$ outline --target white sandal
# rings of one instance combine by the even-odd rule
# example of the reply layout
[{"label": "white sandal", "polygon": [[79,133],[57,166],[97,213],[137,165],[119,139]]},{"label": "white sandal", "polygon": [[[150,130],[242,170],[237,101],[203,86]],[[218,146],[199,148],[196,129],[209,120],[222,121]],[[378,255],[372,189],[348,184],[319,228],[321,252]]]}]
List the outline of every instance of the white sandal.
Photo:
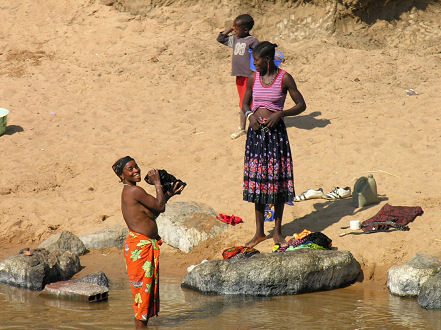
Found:
[{"label": "white sandal", "polygon": [[325,198],[331,200],[347,198],[351,196],[351,191],[350,187],[341,188],[337,187],[335,187],[332,191],[325,195]]},{"label": "white sandal", "polygon": [[294,197],[294,202],[298,202],[311,199],[315,199],[326,198],[323,192],[322,188],[320,188],[317,190],[310,189],[297,196]]},{"label": "white sandal", "polygon": [[239,127],[238,131],[235,132],[231,134],[231,139],[236,139],[241,136],[246,134],[246,131],[242,129]]}]

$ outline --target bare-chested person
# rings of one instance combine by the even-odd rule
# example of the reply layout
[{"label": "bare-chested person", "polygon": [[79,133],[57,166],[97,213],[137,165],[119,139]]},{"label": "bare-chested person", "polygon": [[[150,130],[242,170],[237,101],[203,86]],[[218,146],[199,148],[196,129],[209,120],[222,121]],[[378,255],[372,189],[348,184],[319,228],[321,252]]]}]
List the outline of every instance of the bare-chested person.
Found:
[{"label": "bare-chested person", "polygon": [[148,172],[149,183],[155,185],[156,198],[149,194],[142,188],[136,185],[141,179],[141,171],[133,158],[127,156],[118,160],[112,167],[114,171],[124,185],[121,197],[121,206],[123,217],[129,229],[129,234],[124,245],[124,255],[133,296],[134,302],[135,323],[137,327],[145,327],[150,317],[159,315],[159,246],[162,242],[158,234],[156,219],[159,214],[165,211],[166,200],[176,194],[180,194],[184,187],[176,183],[166,197],[162,188],[158,170],[153,169]]}]

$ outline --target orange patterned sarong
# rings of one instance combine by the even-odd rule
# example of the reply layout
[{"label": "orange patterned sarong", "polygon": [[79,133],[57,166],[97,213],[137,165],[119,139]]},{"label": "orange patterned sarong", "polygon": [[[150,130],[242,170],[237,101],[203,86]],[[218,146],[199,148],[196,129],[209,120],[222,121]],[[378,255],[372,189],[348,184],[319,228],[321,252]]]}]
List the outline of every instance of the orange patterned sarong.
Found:
[{"label": "orange patterned sarong", "polygon": [[134,302],[133,306],[135,318],[142,321],[147,321],[150,317],[158,315],[159,309],[159,257],[160,253],[159,246],[162,242],[132,231],[130,231],[124,245],[124,255]]}]

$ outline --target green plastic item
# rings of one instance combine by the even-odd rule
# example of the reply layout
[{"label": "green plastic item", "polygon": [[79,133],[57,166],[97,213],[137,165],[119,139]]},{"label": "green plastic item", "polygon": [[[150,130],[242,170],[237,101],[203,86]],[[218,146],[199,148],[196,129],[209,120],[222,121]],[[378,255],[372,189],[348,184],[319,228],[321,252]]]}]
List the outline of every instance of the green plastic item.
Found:
[{"label": "green plastic item", "polygon": [[353,201],[353,207],[358,208],[363,207],[370,204],[377,203],[379,200],[377,193],[377,187],[376,182],[372,174],[369,174],[368,177],[360,177],[355,183],[352,195]]}]

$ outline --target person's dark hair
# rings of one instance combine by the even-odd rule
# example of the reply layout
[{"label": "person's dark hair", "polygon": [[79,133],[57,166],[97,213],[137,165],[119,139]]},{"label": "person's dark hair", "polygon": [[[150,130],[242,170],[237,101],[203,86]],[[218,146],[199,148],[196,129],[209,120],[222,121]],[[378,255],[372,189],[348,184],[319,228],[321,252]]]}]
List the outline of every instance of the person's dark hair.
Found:
[{"label": "person's dark hair", "polygon": [[268,41],[262,41],[264,42],[260,42],[253,50],[253,53],[257,56],[261,58],[268,57],[272,60],[274,60],[275,53],[275,49],[277,46],[277,44],[274,44]]},{"label": "person's dark hair", "polygon": [[117,160],[112,166],[112,168],[116,175],[121,179],[121,175],[123,171],[123,169],[127,163],[134,160],[132,157],[128,156],[127,156]]},{"label": "person's dark hair", "polygon": [[247,28],[249,30],[251,30],[252,29],[254,25],[254,21],[252,17],[248,14],[243,14],[236,17],[235,21],[237,25]]}]

